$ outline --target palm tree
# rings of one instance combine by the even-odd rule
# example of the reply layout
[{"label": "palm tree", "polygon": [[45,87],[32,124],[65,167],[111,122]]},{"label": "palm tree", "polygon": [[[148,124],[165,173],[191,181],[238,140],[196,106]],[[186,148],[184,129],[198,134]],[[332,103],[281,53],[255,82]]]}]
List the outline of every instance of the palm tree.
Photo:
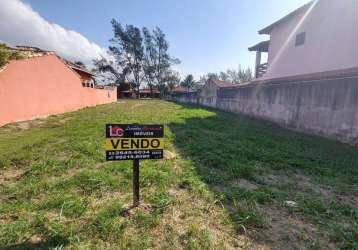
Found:
[{"label": "palm tree", "polygon": [[181,86],[185,88],[187,88],[188,92],[189,92],[191,88],[192,88],[196,85],[196,81],[194,79],[193,75],[189,74],[190,75],[187,75],[185,79],[183,79],[185,80],[181,82]]}]

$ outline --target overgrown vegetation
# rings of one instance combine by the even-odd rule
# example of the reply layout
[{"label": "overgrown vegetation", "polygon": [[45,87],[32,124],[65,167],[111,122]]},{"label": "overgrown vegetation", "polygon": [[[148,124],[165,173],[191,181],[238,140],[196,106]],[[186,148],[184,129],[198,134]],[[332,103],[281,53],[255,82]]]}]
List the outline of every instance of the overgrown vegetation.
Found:
[{"label": "overgrown vegetation", "polygon": [[237,70],[233,68],[230,68],[225,71],[221,71],[220,73],[208,73],[200,77],[200,82],[201,82],[205,83],[207,80],[212,79],[217,79],[223,81],[230,82],[234,84],[242,84],[251,81],[253,78],[253,73],[251,69],[249,67],[245,69],[240,66],[242,65],[239,65],[237,69]]},{"label": "overgrown vegetation", "polygon": [[114,36],[110,41],[111,45],[108,49],[108,53],[114,60],[108,60],[104,58],[98,60],[94,60],[94,64],[97,72],[101,75],[106,84],[114,84],[122,88],[129,84],[139,99],[139,89],[145,83],[150,89],[153,95],[153,87],[157,88],[163,96],[173,84],[180,81],[179,73],[172,68],[172,66],[180,63],[180,60],[173,57],[169,54],[169,43],[164,32],[158,27],[152,30],[145,27],[141,29],[133,25],[123,25],[114,19],[111,22],[113,30]]},{"label": "overgrown vegetation", "polygon": [[13,51],[9,50],[7,46],[5,44],[1,44],[0,42],[0,68],[1,68],[6,65],[6,64],[12,60],[18,60],[24,58],[24,55],[17,51]]},{"label": "overgrown vegetation", "polygon": [[[9,125],[0,129],[0,248],[39,248],[152,249],[330,249],[358,249],[358,154],[355,148],[315,137],[306,136],[253,121],[236,115],[190,106],[184,106],[162,101],[122,101],[117,103],[34,121]],[[161,161],[141,161],[142,206],[130,211],[130,216],[125,217],[123,211],[131,202],[131,162],[104,162],[104,125],[109,122],[165,123],[166,127],[165,137],[166,147],[176,157]]]}]

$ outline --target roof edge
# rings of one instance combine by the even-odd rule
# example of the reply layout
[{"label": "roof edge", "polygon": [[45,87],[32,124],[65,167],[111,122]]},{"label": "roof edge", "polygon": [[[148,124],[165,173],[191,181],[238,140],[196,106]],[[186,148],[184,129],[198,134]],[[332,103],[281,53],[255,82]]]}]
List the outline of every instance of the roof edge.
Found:
[{"label": "roof edge", "polygon": [[265,34],[269,36],[273,28],[280,24],[285,22],[296,16],[298,14],[302,12],[303,11],[305,11],[311,7],[314,2],[314,0],[313,0],[290,13],[277,21],[266,27],[262,29],[258,32],[261,35]]},{"label": "roof edge", "polygon": [[227,81],[223,81],[218,79],[210,79],[214,84],[220,88],[225,88],[235,86],[235,84]]},{"label": "roof edge", "polygon": [[268,52],[270,43],[270,40],[266,40],[268,41],[263,41],[255,45],[248,48],[248,50],[252,52],[253,51]]}]

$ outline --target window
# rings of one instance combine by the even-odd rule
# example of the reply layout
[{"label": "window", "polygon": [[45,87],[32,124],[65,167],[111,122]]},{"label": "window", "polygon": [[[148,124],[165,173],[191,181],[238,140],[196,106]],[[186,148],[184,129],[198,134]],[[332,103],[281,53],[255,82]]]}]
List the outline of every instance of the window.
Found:
[{"label": "window", "polygon": [[296,47],[300,46],[304,44],[306,39],[306,32],[301,32],[303,33],[298,33],[300,34],[296,35],[296,40],[295,45]]}]

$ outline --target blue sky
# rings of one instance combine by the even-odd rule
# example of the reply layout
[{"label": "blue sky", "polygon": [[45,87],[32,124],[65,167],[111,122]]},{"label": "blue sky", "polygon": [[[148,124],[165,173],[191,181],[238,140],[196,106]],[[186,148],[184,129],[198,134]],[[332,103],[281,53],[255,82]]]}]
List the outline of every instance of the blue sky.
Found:
[{"label": "blue sky", "polygon": [[133,24],[141,27],[146,26],[150,28],[158,26],[167,34],[171,46],[170,51],[172,55],[180,59],[183,63],[178,67],[182,73],[191,73],[198,76],[207,72],[216,72],[230,68],[235,68],[240,64],[244,66],[253,66],[255,57],[253,53],[248,52],[247,48],[268,37],[258,35],[257,31],[287,14],[293,10],[308,2],[308,0],[197,0],[93,0],[63,0],[59,1],[37,0],[22,0],[27,3],[46,20],[51,23],[55,23],[67,29],[79,32],[90,41],[95,43],[102,47],[108,47],[108,41],[112,36],[110,21],[113,17],[125,24]]}]

